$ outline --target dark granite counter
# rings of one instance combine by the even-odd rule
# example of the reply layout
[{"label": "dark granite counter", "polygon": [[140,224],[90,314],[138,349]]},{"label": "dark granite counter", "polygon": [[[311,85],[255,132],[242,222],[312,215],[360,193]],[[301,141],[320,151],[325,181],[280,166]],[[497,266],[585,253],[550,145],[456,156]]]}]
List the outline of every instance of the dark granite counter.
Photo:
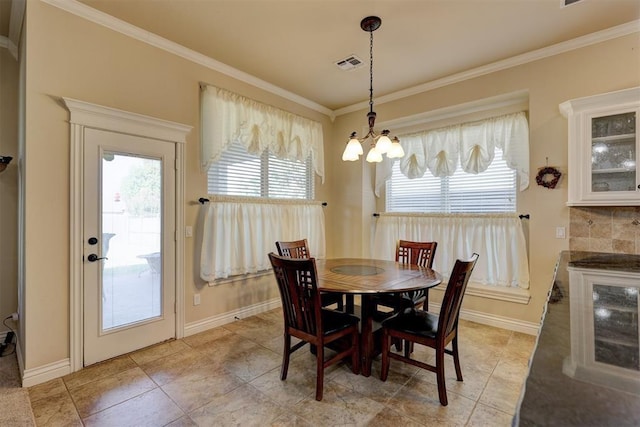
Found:
[{"label": "dark granite counter", "polygon": [[520,405],[513,422],[513,426],[640,426],[640,395],[577,380],[563,373],[563,365],[566,359],[571,358],[571,327],[570,292],[568,266],[591,269],[631,272],[636,273],[640,272],[640,256],[589,252],[564,251],[560,255],[557,265],[553,284],[549,294],[541,329],[530,365],[530,370],[523,392]]}]

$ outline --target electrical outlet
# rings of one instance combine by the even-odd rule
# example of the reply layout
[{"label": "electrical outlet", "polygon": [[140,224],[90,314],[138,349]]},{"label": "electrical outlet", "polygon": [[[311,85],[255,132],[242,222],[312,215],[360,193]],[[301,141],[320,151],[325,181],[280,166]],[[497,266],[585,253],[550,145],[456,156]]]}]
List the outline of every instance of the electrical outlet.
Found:
[{"label": "electrical outlet", "polygon": [[200,304],[201,302],[200,294],[194,294],[193,301],[194,306],[196,306]]},{"label": "electrical outlet", "polygon": [[561,239],[567,238],[566,237],[565,227],[556,227],[556,238]]}]

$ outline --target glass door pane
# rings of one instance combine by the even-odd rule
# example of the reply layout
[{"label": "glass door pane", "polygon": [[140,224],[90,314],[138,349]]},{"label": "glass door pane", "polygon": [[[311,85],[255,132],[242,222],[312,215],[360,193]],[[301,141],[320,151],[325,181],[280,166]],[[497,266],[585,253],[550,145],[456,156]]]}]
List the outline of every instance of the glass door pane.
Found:
[{"label": "glass door pane", "polygon": [[637,158],[636,147],[636,112],[626,113],[592,118],[592,192],[623,191],[636,191],[636,162]]},{"label": "glass door pane", "polygon": [[639,351],[638,308],[638,287],[629,287],[593,284],[594,336],[595,361],[636,371],[640,370]]},{"label": "glass door pane", "polygon": [[103,262],[101,286],[102,295],[101,312],[101,330],[103,331],[154,318],[161,316],[162,298],[162,208],[162,181],[161,160],[113,152],[104,152],[102,162],[102,257],[107,257]]}]

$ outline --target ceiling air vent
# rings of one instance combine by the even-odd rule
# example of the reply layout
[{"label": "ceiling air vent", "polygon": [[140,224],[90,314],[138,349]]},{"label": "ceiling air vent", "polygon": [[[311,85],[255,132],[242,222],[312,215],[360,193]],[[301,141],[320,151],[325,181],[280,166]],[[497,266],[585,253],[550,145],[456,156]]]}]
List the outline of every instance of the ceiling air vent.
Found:
[{"label": "ceiling air vent", "polygon": [[580,2],[582,0],[561,0],[561,8],[564,7],[566,7],[572,4]]},{"label": "ceiling air vent", "polygon": [[[363,65],[363,61],[355,55],[351,55],[349,56],[336,62],[336,64],[340,69],[345,70],[352,70],[357,68]],[[565,0],[568,1],[570,0]]]}]

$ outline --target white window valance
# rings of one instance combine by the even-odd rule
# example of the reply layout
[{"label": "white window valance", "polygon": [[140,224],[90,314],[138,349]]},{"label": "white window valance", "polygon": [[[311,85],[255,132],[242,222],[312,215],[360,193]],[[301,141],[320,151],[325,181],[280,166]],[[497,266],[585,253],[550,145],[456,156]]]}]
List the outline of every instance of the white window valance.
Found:
[{"label": "white window valance", "polygon": [[[400,161],[400,171],[410,179],[422,177],[428,169],[436,178],[454,175],[459,163],[465,172],[477,174],[486,170],[493,160],[496,146],[501,150],[508,167],[518,172],[520,192],[529,186],[529,135],[528,122],[524,111],[513,114],[495,117],[484,120],[456,125],[443,128],[419,132],[400,136],[405,155]],[[376,196],[392,174],[393,159],[386,159],[376,165]]]},{"label": "white window valance", "polygon": [[292,160],[305,161],[311,154],[313,169],[324,181],[323,131],[321,123],[276,108],[211,85],[201,85],[201,170],[206,171],[213,162],[217,161],[231,143],[237,142],[246,147],[249,153],[259,155],[268,149],[270,153],[279,158]]}]

